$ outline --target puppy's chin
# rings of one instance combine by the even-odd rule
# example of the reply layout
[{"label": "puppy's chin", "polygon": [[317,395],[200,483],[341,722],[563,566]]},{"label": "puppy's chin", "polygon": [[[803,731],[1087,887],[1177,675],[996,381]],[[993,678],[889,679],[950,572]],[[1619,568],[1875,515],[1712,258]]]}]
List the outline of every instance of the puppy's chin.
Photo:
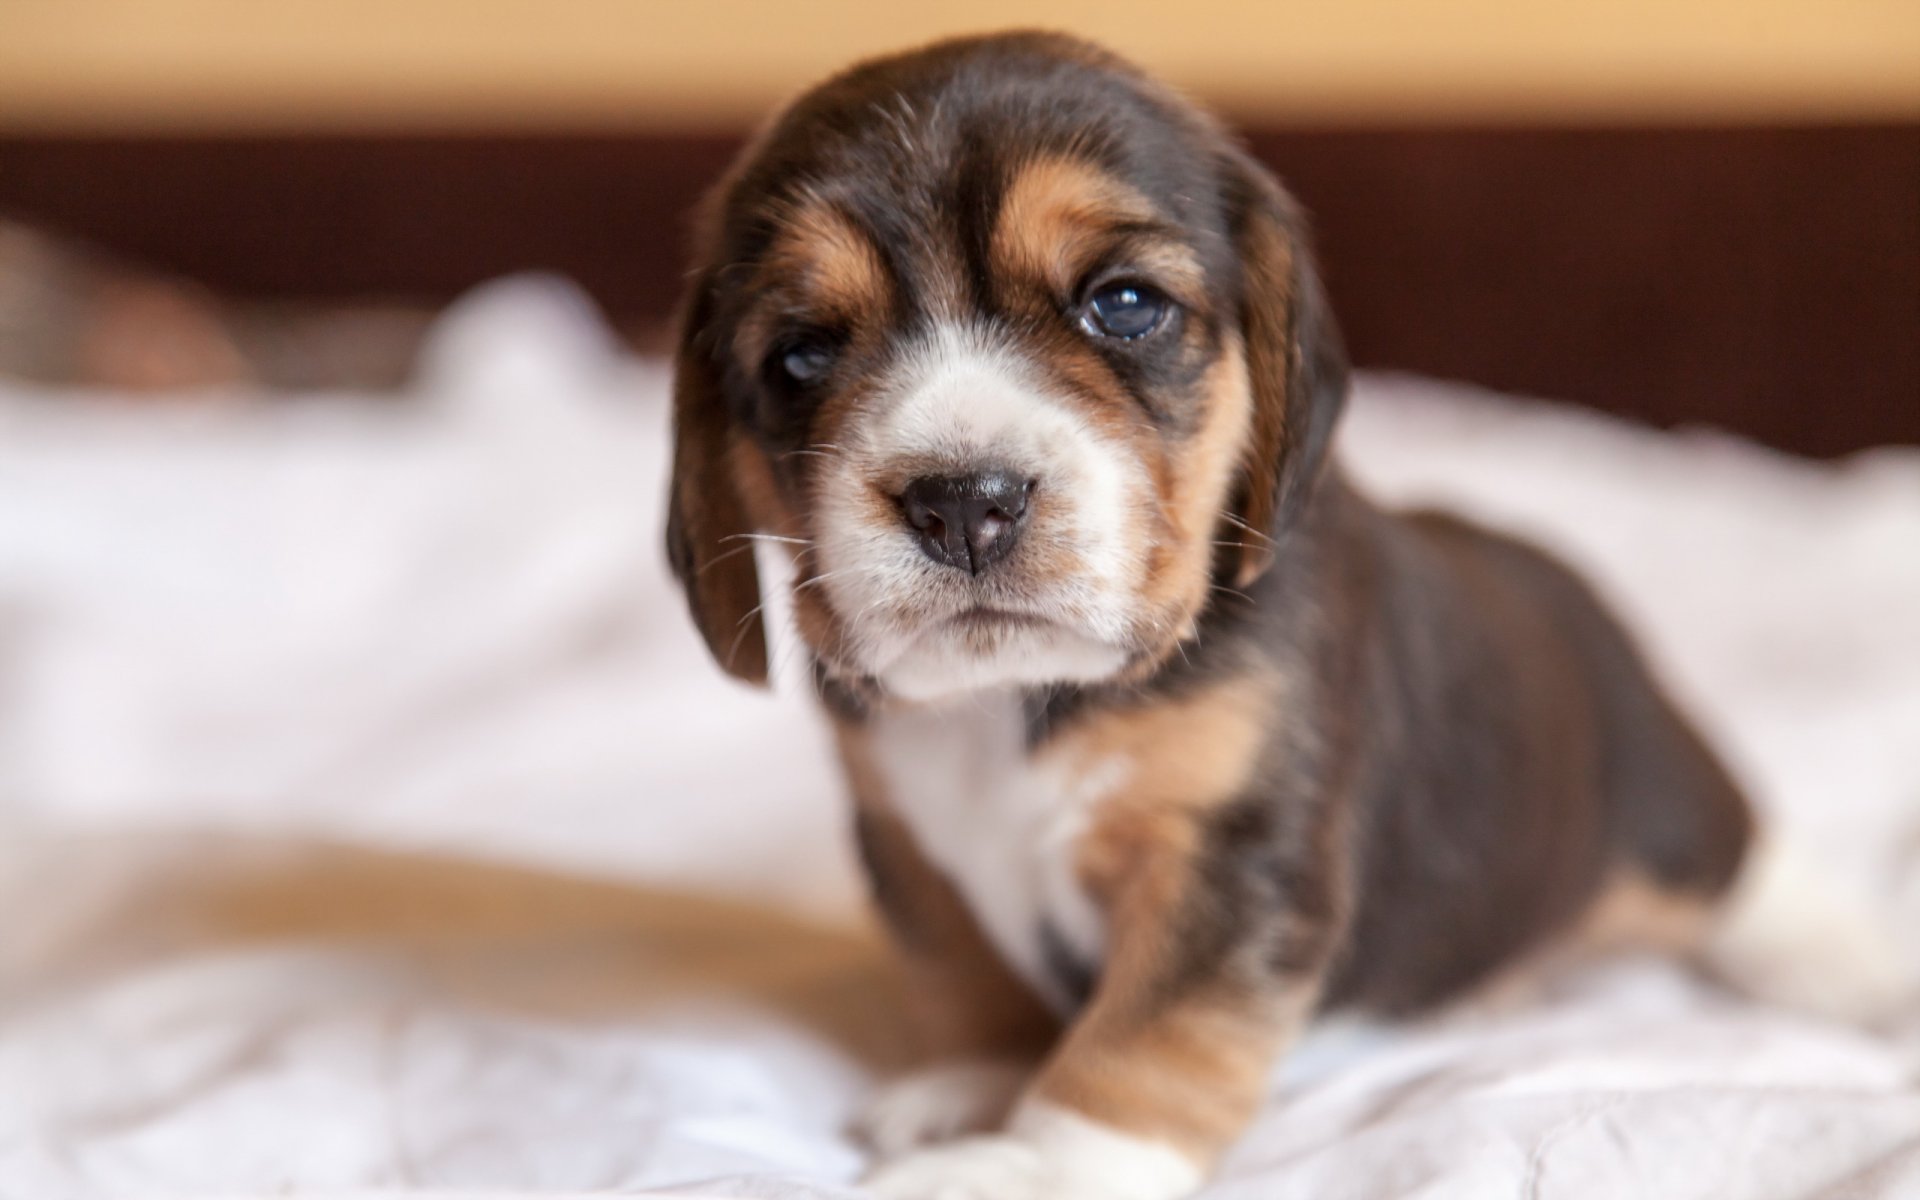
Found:
[{"label": "puppy's chin", "polygon": [[886,691],[908,701],[927,702],[988,689],[1067,683],[1089,683],[1113,677],[1127,665],[1130,657],[1124,648],[1059,625],[1041,622],[964,619],[939,625],[916,637],[876,675]]}]

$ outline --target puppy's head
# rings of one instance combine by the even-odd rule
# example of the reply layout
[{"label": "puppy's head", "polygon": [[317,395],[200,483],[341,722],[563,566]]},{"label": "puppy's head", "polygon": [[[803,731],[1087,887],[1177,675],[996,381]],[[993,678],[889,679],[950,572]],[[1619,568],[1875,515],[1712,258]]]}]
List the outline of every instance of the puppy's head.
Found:
[{"label": "puppy's head", "polygon": [[1316,478],[1346,386],[1345,364],[1294,206],[1275,183],[1203,115],[1111,56],[1063,36],[1019,34],[951,42],[859,66],[801,98],[750,148],[711,201],[683,326],[675,384],[676,452],[668,546],[704,636],[728,671],[758,681],[767,667],[752,539],[767,535],[796,556],[794,611],[800,632],[829,672],[914,699],[994,685],[1100,681],[1143,674],[1191,634],[1216,585],[1243,587],[1262,572]]}]

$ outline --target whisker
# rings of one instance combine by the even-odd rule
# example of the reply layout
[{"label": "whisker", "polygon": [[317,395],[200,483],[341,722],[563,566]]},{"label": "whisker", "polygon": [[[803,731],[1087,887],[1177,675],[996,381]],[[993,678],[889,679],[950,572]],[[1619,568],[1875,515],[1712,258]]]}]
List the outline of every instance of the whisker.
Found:
[{"label": "whisker", "polygon": [[762,611],[765,606],[764,602],[756,606],[738,621],[738,631],[730,644],[726,658],[726,665],[730,668],[741,644],[753,627],[749,622]]},{"label": "whisker", "polygon": [[811,545],[814,539],[792,537],[780,535],[761,533],[739,533],[725,536],[718,540],[722,542],[737,540],[762,541],[786,544],[803,545]]},{"label": "whisker", "polygon": [[753,550],[752,544],[732,548],[715,556],[700,566],[696,572],[696,577],[722,562],[735,556]]},{"label": "whisker", "polygon": [[764,601],[747,612],[737,623],[737,626],[743,626],[753,618],[761,613],[765,606]]},{"label": "whisker", "polygon": [[1222,512],[1221,517],[1229,523],[1260,538],[1270,544],[1277,545],[1277,541],[1270,535],[1252,526],[1234,514]]},{"label": "whisker", "polygon": [[[801,638],[794,636],[785,645],[778,661],[778,669],[769,673],[784,678],[792,668],[796,660],[804,665],[810,654],[810,649]],[[819,682],[814,672],[809,669],[804,671],[818,696]]]},{"label": "whisker", "polygon": [[844,568],[840,570],[824,572],[813,576],[794,585],[791,590],[796,593],[807,588],[821,583],[835,576],[846,574],[850,568]]}]

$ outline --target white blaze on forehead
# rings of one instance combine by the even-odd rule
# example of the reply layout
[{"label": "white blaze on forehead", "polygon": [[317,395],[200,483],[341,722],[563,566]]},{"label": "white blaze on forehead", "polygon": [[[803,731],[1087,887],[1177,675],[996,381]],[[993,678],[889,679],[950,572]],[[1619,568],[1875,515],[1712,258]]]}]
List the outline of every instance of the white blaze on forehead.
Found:
[{"label": "white blaze on forehead", "polygon": [[[1142,468],[1124,444],[1104,434],[1052,386],[1037,366],[987,329],[944,323],[903,353],[872,398],[836,436],[841,453],[835,470],[823,474],[816,504],[823,585],[874,675],[896,666],[909,691],[922,695],[948,690],[928,675],[951,676],[956,691],[999,682],[1098,678],[1118,668],[1126,656],[1113,645],[1127,637],[1130,596],[1144,569],[1139,511],[1150,487]],[[1028,575],[1012,561],[994,579],[995,607],[1016,606],[1067,625],[1046,645],[1041,634],[1010,640],[1006,655],[972,656],[938,626],[977,602],[972,582],[925,558],[910,530],[881,493],[919,475],[969,475],[991,469],[1035,480],[1034,506],[1023,535],[1069,569]]]},{"label": "white blaze on forehead", "polygon": [[877,415],[870,432],[877,450],[912,453],[936,453],[964,467],[997,450],[1015,454],[1040,452],[1049,437],[1086,438],[1089,434],[1082,421],[1047,393],[1032,364],[1000,343],[989,333],[972,327],[944,325],[904,354],[889,383],[890,400]]},{"label": "white blaze on forehead", "polygon": [[932,462],[948,473],[961,475],[992,468],[1008,469],[1037,479],[1049,506],[1072,504],[1086,529],[1077,546],[1094,574],[1119,581],[1125,564],[1120,558],[1122,528],[1138,473],[1124,447],[1106,438],[1049,387],[1031,363],[977,329],[944,325],[906,356],[864,440],[878,457]]}]

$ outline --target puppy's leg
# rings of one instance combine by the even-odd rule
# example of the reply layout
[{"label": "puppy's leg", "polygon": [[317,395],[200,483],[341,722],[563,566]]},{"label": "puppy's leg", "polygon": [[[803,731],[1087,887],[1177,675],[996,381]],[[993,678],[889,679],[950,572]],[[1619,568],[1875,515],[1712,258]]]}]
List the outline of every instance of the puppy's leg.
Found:
[{"label": "puppy's leg", "polygon": [[[1618,841],[1633,874],[1661,899],[1657,913],[1660,933],[1693,926],[1696,945],[1712,972],[1757,998],[1840,1020],[1873,1024],[1894,1016],[1920,996],[1912,961],[1903,960],[1898,943],[1876,921],[1868,905],[1776,836],[1765,835],[1731,777],[1703,740],[1638,664],[1619,654],[1601,671],[1603,712],[1609,728],[1607,776],[1616,814]],[[1703,919],[1674,923],[1691,906]]]},{"label": "puppy's leg", "polygon": [[1838,1019],[1873,1022],[1895,1015],[1920,997],[1914,962],[1843,882],[1829,878],[1779,839],[1756,828],[1755,815],[1728,770],[1652,675],[1631,640],[1578,580],[1536,554],[1532,569],[1539,594],[1555,598],[1564,625],[1587,663],[1603,734],[1603,777],[1623,876],[1636,881],[1626,907],[1654,919],[1644,927],[1670,946],[1675,932],[1693,931],[1692,943],[1714,972],[1757,997]]},{"label": "puppy's leg", "polygon": [[1153,839],[1124,871],[1125,884],[1108,898],[1108,954],[1094,996],[1016,1105],[1003,1132],[913,1154],[881,1170],[868,1182],[880,1195],[898,1200],[1173,1200],[1199,1187],[1219,1154],[1248,1124],[1263,1097],[1271,1066],[1311,1014],[1321,988],[1330,921],[1308,923],[1292,913],[1237,905],[1195,866],[1194,836]]},{"label": "puppy's leg", "polygon": [[857,1130],[881,1159],[890,1158],[922,1145],[999,1127],[1059,1028],[1054,1018],[996,954],[953,885],[926,860],[899,818],[876,804],[864,804],[857,815],[859,843],[878,904],[905,963],[910,1004],[934,1063],[880,1088],[857,1122]]}]

